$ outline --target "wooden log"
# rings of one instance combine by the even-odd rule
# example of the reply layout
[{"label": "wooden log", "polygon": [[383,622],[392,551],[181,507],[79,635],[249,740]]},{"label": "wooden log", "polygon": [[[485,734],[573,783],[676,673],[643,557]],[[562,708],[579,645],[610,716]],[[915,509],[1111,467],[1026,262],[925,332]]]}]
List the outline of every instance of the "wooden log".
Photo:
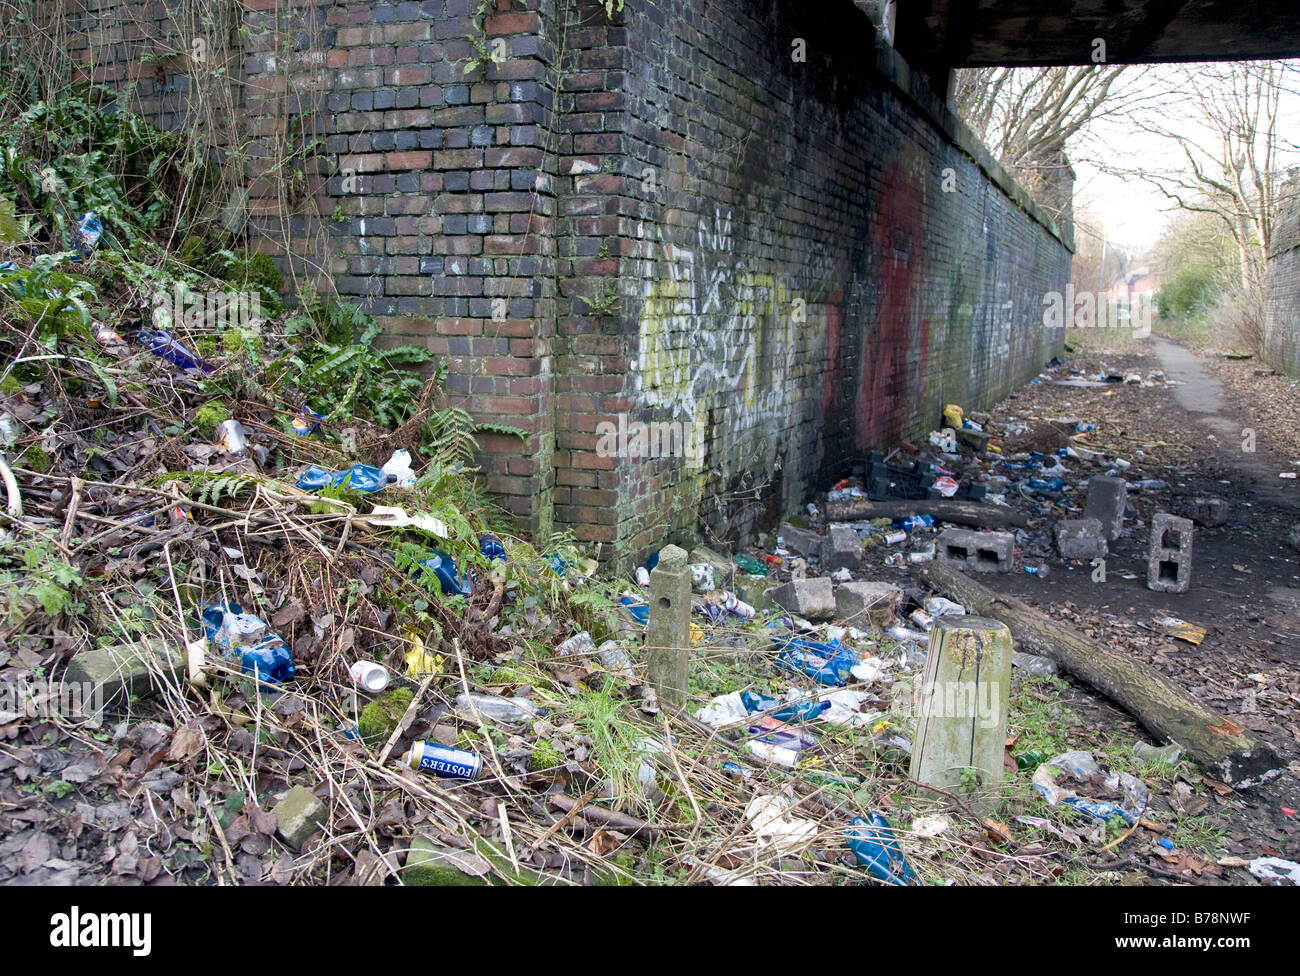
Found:
[{"label": "wooden log", "polygon": [[968,611],[1000,620],[1008,626],[1021,649],[1051,658],[1064,670],[1116,701],[1157,737],[1178,743],[1207,774],[1239,790],[1258,786],[1278,776],[1286,766],[1271,748],[1223,716],[1213,711],[1164,676],[1140,662],[1088,639],[1014,597],[1001,595],[952,568],[933,562],[923,565],[921,577],[933,590],[964,605]]},{"label": "wooden log", "polygon": [[1027,526],[1027,517],[1022,513],[1003,506],[953,499],[878,501],[861,498],[826,503],[826,516],[829,521],[850,521],[882,517],[901,518],[916,514],[930,514],[937,520],[962,525],[997,528],[1022,527]]}]

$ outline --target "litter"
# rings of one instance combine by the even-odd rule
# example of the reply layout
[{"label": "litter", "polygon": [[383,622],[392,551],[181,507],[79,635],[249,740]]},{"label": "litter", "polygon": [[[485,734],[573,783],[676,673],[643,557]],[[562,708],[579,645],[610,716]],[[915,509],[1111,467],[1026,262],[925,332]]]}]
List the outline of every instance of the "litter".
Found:
[{"label": "litter", "polygon": [[287,644],[277,635],[269,631],[268,625],[258,617],[244,613],[238,604],[206,603],[200,606],[200,616],[206,639],[216,646],[220,655],[238,662],[242,671],[261,682],[281,683],[293,680],[295,671],[292,653]]},{"label": "litter", "polygon": [[416,481],[416,476],[411,466],[411,454],[405,450],[396,450],[381,468],[382,473],[389,476],[392,482],[401,487],[412,487]]},{"label": "litter", "polygon": [[917,882],[915,873],[905,858],[893,829],[884,815],[877,811],[871,814],[869,819],[858,817],[853,820],[854,829],[847,831],[849,847],[874,880],[893,886],[909,886]]},{"label": "litter", "polygon": [[312,465],[298,478],[296,485],[300,490],[311,492],[319,491],[325,488],[344,488],[368,493],[377,491],[396,481],[396,476],[386,474],[383,470],[370,465],[356,464],[345,469],[334,471],[329,471],[317,465]]},{"label": "litter", "polygon": [[1276,857],[1269,856],[1253,859],[1249,865],[1249,871],[1254,877],[1281,883],[1285,882],[1289,886],[1300,886],[1300,863],[1286,860]]},{"label": "litter", "polygon": [[[1149,793],[1145,783],[1124,772],[1106,774],[1097,764],[1090,751],[1076,750],[1062,754],[1037,768],[1031,782],[1051,807],[1063,803],[1095,818],[1103,820],[1121,819],[1130,824],[1136,824],[1148,805]],[[1116,803],[1109,800],[1080,795],[1074,788],[1061,784],[1060,780],[1073,780],[1080,786],[1100,782],[1104,789],[1122,802]]]}]

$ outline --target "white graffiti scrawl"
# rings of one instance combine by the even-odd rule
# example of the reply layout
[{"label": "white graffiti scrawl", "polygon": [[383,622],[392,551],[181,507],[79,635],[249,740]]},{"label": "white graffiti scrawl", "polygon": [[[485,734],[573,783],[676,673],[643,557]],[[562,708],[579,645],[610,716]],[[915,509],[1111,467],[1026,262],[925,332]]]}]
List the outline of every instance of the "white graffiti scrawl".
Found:
[{"label": "white graffiti scrawl", "polygon": [[643,290],[635,377],[637,397],[645,406],[667,408],[678,418],[721,426],[714,434],[738,435],[773,425],[789,415],[796,325],[792,320],[786,286],[772,275],[753,272],[734,255],[733,216],[717,208],[712,218],[698,218],[693,249],[665,242],[661,226],[648,231],[645,224],[639,225],[636,270]]}]

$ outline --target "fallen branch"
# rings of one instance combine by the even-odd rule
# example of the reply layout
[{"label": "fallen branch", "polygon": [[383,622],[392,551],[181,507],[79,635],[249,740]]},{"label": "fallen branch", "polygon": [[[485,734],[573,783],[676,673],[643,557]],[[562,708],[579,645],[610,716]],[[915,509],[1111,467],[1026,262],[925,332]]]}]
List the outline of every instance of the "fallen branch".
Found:
[{"label": "fallen branch", "polygon": [[1023,513],[1004,507],[974,502],[946,499],[924,500],[874,501],[867,499],[850,499],[826,503],[826,516],[829,521],[850,521],[883,517],[892,518],[903,518],[909,515],[928,514],[943,522],[968,526],[1002,528],[1027,526],[1027,518]]},{"label": "fallen branch", "polygon": [[923,565],[922,577],[935,591],[966,606],[970,611],[1005,622],[1022,649],[1051,658],[1067,671],[1120,704],[1149,730],[1163,740],[1176,742],[1208,773],[1239,790],[1258,786],[1280,775],[1286,765],[1268,745],[1250,735],[1226,717],[1212,711],[1180,687],[1142,663],[1083,636],[1015,598],[1000,595],[956,570],[934,562]]}]

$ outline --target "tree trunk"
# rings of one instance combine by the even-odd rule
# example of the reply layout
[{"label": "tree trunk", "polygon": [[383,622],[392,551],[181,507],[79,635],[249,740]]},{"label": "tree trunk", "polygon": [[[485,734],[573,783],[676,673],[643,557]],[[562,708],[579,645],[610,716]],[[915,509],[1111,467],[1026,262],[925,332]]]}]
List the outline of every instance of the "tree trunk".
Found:
[{"label": "tree trunk", "polygon": [[1024,527],[1027,523],[1026,515],[1009,508],[976,502],[946,499],[924,500],[873,501],[868,499],[851,499],[826,503],[826,516],[829,521],[848,521],[881,517],[900,518],[916,514],[930,514],[937,520],[956,524],[980,527]]},{"label": "tree trunk", "polygon": [[941,594],[964,605],[969,611],[1005,622],[1021,648],[1053,659],[1066,671],[1115,700],[1156,736],[1178,743],[1210,775],[1240,790],[1257,786],[1279,775],[1286,765],[1268,746],[1193,698],[1188,692],[1140,662],[1082,636],[1017,599],[1000,595],[956,570],[933,562],[923,565],[922,579]]}]

